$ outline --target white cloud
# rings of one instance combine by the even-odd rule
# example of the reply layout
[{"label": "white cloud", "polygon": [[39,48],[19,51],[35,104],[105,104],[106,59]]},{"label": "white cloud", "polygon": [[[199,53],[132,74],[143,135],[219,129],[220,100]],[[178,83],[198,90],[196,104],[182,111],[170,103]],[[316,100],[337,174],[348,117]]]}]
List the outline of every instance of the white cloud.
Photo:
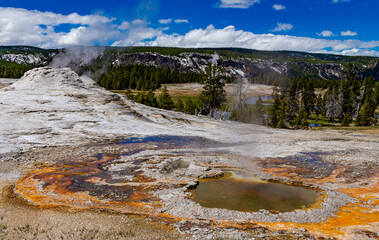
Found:
[{"label": "white cloud", "polygon": [[[286,50],[312,52],[320,52],[350,55],[362,55],[379,56],[379,52],[370,49],[379,46],[379,41],[364,42],[357,40],[333,40],[319,39],[304,37],[299,37],[286,35],[264,34],[254,34],[250,32],[240,30],[236,30],[234,26],[229,26],[222,29],[216,29],[213,25],[209,25],[206,29],[195,29],[183,35],[174,34],[170,35],[162,33],[153,40],[149,41],[144,41],[142,45],[151,46],[164,46],[192,48],[221,47],[233,47],[263,50]],[[331,51],[323,50],[327,48],[331,48]]]},{"label": "white cloud", "polygon": [[258,3],[261,1],[259,0],[221,0],[221,1],[218,5],[218,7],[223,8],[238,8],[245,9],[249,8],[256,3]]},{"label": "white cloud", "polygon": [[132,25],[137,26],[143,26],[147,25],[147,24],[146,20],[142,19],[136,19],[132,21]]},{"label": "white cloud", "polygon": [[168,24],[172,22],[172,19],[160,19],[158,22],[161,24]]},{"label": "white cloud", "polygon": [[282,10],[286,9],[286,6],[279,4],[274,4],[272,7],[276,10],[279,10],[277,11]]},{"label": "white cloud", "polygon": [[284,31],[288,31],[292,29],[293,27],[293,25],[292,24],[284,23],[277,23],[277,27],[272,30],[273,32]]},{"label": "white cloud", "polygon": [[329,37],[334,36],[333,32],[328,30],[324,30],[320,33],[317,33],[318,36]]},{"label": "white cloud", "polygon": [[[116,19],[95,15],[86,15],[82,16],[75,13],[67,15],[57,14],[50,12],[30,11],[25,9],[15,8],[6,8],[0,7],[0,45],[32,45],[42,47],[53,47],[71,45],[86,45],[98,43],[105,44],[107,39],[104,39],[104,30],[106,33],[107,38],[117,37],[118,33],[116,26],[113,22]],[[74,26],[68,33],[64,32],[58,32],[55,28],[62,24],[73,24]]]},{"label": "white cloud", "polygon": [[332,3],[345,2],[349,2],[352,0],[332,0]]},{"label": "white cloud", "polygon": [[186,19],[177,19],[173,21],[176,23],[186,23],[190,22]]},{"label": "white cloud", "polygon": [[152,40],[164,33],[160,30],[151,28],[134,28],[130,30],[125,38],[114,42],[111,46],[143,46],[145,41]]},{"label": "white cloud", "polygon": [[[219,30],[212,25],[204,29],[194,29],[182,35],[166,33],[167,28],[151,28],[146,20],[138,19],[129,22],[124,21],[120,24],[115,24],[115,19],[94,15],[83,16],[76,14],[62,15],[49,12],[31,11],[23,9],[5,8],[0,8],[0,45],[29,45],[47,48],[51,48],[81,45],[94,45],[98,44],[118,46],[163,46],[193,48],[220,47],[233,47],[264,50],[285,50],[332,53],[348,55],[360,55],[379,56],[379,51],[373,50],[379,46],[379,41],[364,42],[357,40],[337,40],[321,39],[274,34],[255,34],[251,32],[240,30],[236,30],[234,26],[228,26]],[[57,27],[63,24],[74,24],[68,32],[58,31]],[[283,29],[291,28],[284,25]]]},{"label": "white cloud", "polygon": [[121,30],[125,30],[130,28],[131,26],[131,24],[127,21],[123,21],[122,23],[117,29]]},{"label": "white cloud", "polygon": [[353,31],[348,30],[346,31],[341,31],[341,36],[356,36],[357,34],[357,32],[353,32]]}]

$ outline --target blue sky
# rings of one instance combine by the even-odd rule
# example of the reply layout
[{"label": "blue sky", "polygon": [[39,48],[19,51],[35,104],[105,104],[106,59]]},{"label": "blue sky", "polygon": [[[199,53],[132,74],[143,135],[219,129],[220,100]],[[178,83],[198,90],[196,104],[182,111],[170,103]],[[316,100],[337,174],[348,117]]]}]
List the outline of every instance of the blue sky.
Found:
[{"label": "blue sky", "polygon": [[1,0],[0,5],[0,45],[13,45],[24,44],[48,48],[55,48],[78,45],[151,46],[198,47],[240,47],[267,50],[290,50],[333,53],[349,55],[362,55],[379,56],[379,34],[378,21],[379,5],[377,0],[216,0],[131,0],[123,1],[109,0],[77,1],[69,0],[53,1]]}]

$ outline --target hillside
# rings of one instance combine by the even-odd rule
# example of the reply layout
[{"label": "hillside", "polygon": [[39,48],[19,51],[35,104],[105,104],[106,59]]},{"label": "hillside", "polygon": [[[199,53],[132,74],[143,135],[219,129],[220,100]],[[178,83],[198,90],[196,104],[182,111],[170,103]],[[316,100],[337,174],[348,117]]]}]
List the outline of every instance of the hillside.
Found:
[{"label": "hillside", "polygon": [[314,80],[334,80],[342,78],[346,70],[346,65],[350,63],[354,66],[353,71],[363,77],[368,76],[373,76],[377,82],[379,79],[379,58],[371,57],[357,57],[323,54],[314,54],[301,52],[281,51],[263,51],[233,48],[207,49],[190,49],[174,48],[152,47],[138,47],[134,48],[106,48],[103,54],[80,69],[81,72],[88,71],[95,73],[106,65],[119,66],[142,64],[167,69],[176,70],[183,73],[193,73],[202,74],[215,52],[220,56],[218,63],[223,69],[228,76],[233,76],[244,75],[252,81],[269,84],[272,84],[273,79],[294,76],[302,76]]},{"label": "hillside", "polygon": [[0,77],[7,78],[18,78],[22,77],[25,72],[33,68],[48,65],[51,61],[53,57],[59,50],[51,50],[38,48],[27,46],[0,46]]},{"label": "hillside", "polygon": [[101,75],[108,72],[110,68],[116,66],[120,67],[134,65],[154,66],[160,69],[167,69],[185,74],[203,74],[205,69],[215,52],[220,56],[218,63],[223,69],[226,75],[232,77],[244,75],[253,82],[271,84],[277,79],[293,76],[302,76],[316,81],[341,79],[345,75],[347,63],[353,64],[353,71],[362,77],[372,76],[379,82],[379,58],[359,56],[347,56],[287,51],[261,51],[248,49],[230,48],[211,48],[199,49],[155,47],[79,47],[57,50],[50,50],[24,46],[16,46],[8,47],[0,46],[0,66],[10,69],[24,69],[18,71],[23,73],[25,70],[39,66],[46,66],[53,62],[53,67],[70,67],[80,74],[86,73],[100,82]]}]

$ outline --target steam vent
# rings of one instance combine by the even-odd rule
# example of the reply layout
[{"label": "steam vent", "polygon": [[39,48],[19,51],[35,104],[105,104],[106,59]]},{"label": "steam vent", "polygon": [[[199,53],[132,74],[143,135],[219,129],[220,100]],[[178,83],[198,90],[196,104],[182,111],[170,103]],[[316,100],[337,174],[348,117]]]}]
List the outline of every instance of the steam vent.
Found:
[{"label": "steam vent", "polygon": [[[13,84],[0,90],[0,135],[1,183],[2,189],[0,217],[0,237],[12,231],[28,231],[28,238],[44,238],[45,234],[36,230],[53,228],[49,223],[57,227],[52,239],[68,234],[69,238],[139,239],[139,234],[148,229],[157,236],[145,235],[150,239],[180,238],[197,239],[365,239],[378,237],[379,221],[379,169],[378,165],[379,147],[379,135],[340,130],[326,131],[276,129],[258,125],[219,120],[149,107],[133,102],[123,95],[110,92],[100,87],[89,77],[79,76],[69,68],[56,69],[44,67],[31,70]],[[13,226],[1,224],[11,218]],[[81,229],[81,235],[71,229]],[[111,232],[117,225],[121,229]]]}]

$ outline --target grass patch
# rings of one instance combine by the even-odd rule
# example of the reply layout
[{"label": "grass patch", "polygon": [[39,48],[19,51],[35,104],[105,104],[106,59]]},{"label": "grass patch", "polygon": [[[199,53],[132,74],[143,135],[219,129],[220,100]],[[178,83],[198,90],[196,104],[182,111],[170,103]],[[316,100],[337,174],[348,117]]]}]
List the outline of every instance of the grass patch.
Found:
[{"label": "grass patch", "polygon": [[379,136],[379,126],[371,126],[367,127],[355,126],[351,125],[353,126],[345,127],[335,126],[331,126],[321,127],[317,129],[324,131],[333,130],[340,130],[358,132],[364,134],[378,134]]},{"label": "grass patch", "polygon": [[322,126],[332,126],[333,124],[329,122],[329,119],[327,117],[319,115],[318,119],[316,115],[317,114],[311,114],[308,118],[308,124],[322,124]]}]

